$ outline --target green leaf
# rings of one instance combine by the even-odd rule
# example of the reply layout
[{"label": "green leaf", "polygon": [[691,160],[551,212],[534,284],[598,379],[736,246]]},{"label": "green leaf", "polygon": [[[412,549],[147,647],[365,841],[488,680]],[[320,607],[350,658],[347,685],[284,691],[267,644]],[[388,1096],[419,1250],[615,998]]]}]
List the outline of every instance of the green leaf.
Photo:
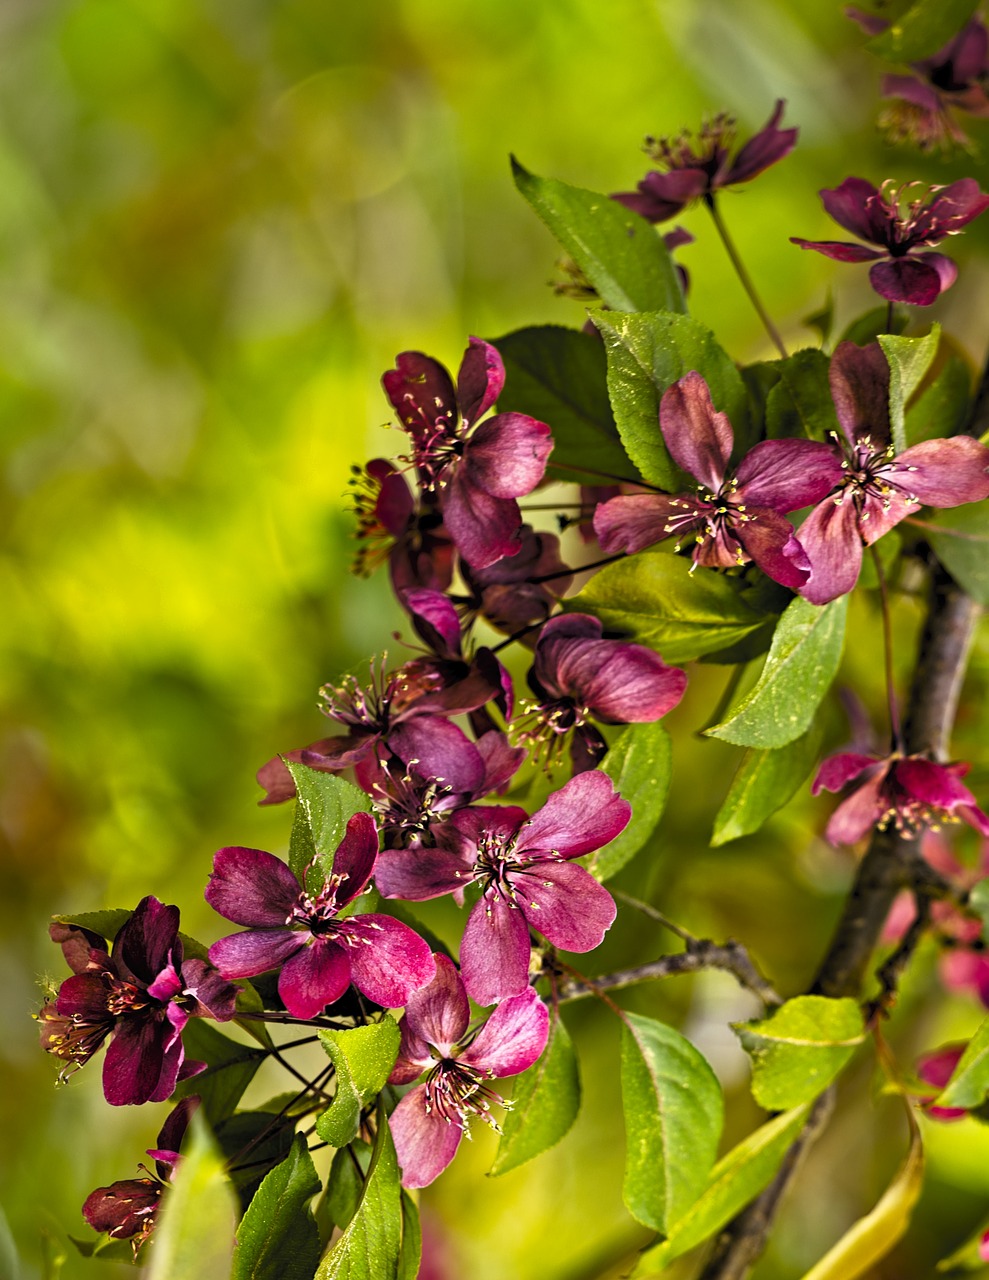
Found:
[{"label": "green leaf", "polygon": [[723,1121],[723,1098],[720,1083],[706,1060],[694,1046],[674,1029],[647,1017],[626,1012],[622,1032],[621,1055],[621,1084],[626,1133],[626,1157],[623,1197],[627,1209],[639,1221],[665,1235],[679,1221],[702,1192],[715,1159]]},{"label": "green leaf", "polygon": [[894,307],[892,327],[888,320],[888,306],[884,304],[865,313],[849,324],[838,340],[838,344],[845,341],[850,341],[861,346],[867,345],[887,333],[901,334],[906,327],[909,319],[906,307]]},{"label": "green leaf", "polygon": [[416,1203],[408,1192],[403,1189],[401,1193],[402,1228],[402,1242],[396,1280],[418,1280],[422,1255],[422,1236],[419,1212]]},{"label": "green leaf", "polygon": [[588,858],[586,866],[601,881],[608,879],[626,865],[646,843],[658,824],[664,810],[670,787],[672,772],[672,746],[669,734],[660,722],[629,725],[620,735],[599,766],[612,780],[616,789],[632,805],[632,816],[627,826],[616,838]]},{"label": "green leaf", "polygon": [[752,1062],[752,1093],[759,1105],[768,1110],[785,1110],[810,1101],[826,1088],[846,1064],[865,1037],[862,1013],[858,1003],[852,998],[833,999],[809,994],[787,1001],[766,1019],[732,1024]]},{"label": "green leaf", "polygon": [[314,1280],[400,1280],[403,1230],[402,1192],[394,1146],[383,1107],[379,1102],[377,1113],[377,1130],[372,1157],[357,1210],[342,1235],[324,1255]]},{"label": "green leaf", "polygon": [[972,1110],[982,1105],[989,1091],[989,1018],[986,1018],[980,1025],[964,1052],[942,1093],[933,1101],[936,1106],[958,1107]]},{"label": "green leaf", "polygon": [[805,1123],[809,1107],[805,1104],[772,1119],[731,1150],[715,1166],[700,1197],[673,1227],[667,1239],[643,1254],[633,1274],[636,1279],[657,1275],[669,1262],[685,1253],[718,1231],[769,1184],[794,1140]]},{"label": "green leaf", "polygon": [[[359,1203],[364,1179],[371,1157],[371,1147],[358,1139],[348,1147],[338,1149],[334,1154],[326,1186],[325,1211],[333,1225],[343,1230],[352,1219]],[[355,1165],[355,1158],[360,1166],[361,1173]]]},{"label": "green leaf", "polygon": [[838,430],[838,423],[831,395],[828,376],[829,358],[819,349],[804,349],[794,353],[786,359],[773,362],[779,373],[779,380],[769,393],[766,403],[766,435],[770,438],[806,438],[824,442],[829,432]]},{"label": "green leaf", "polygon": [[607,352],[609,394],[619,435],[630,458],[648,483],[673,492],[682,487],[682,474],[670,456],[659,427],[659,406],[663,391],[690,371],[700,372],[707,381],[715,408],[727,414],[734,428],[736,452],[742,453],[754,441],[750,440],[749,399],[744,382],[735,365],[707,328],[689,317],[666,312],[647,314],[617,314],[612,311],[593,311],[589,314],[603,337]]},{"label": "green leaf", "polygon": [[525,413],[551,425],[554,444],[551,462],[577,474],[582,468],[634,479],[635,470],[623,447],[615,425],[607,390],[607,356],[597,336],[557,326],[542,326],[518,330],[494,341],[505,363],[506,382],[498,401],[499,410]]},{"label": "green leaf", "polygon": [[558,1013],[551,1017],[549,1036],[544,1053],[534,1065],[517,1077],[514,1088],[512,1107],[506,1113],[501,1137],[490,1175],[498,1175],[516,1168],[557,1144],[571,1128],[579,1111],[581,1091],[577,1060],[569,1034]]},{"label": "green leaf", "polygon": [[242,1212],[246,1211],[254,1194],[267,1174],[288,1156],[294,1136],[289,1123],[273,1124],[274,1114],[267,1105],[264,1110],[240,1110],[216,1125],[215,1136],[227,1161],[228,1172],[241,1200]]},{"label": "green leaf", "polygon": [[971,381],[967,363],[957,355],[949,354],[938,374],[908,408],[905,420],[905,437],[908,447],[932,438],[949,437],[961,431],[968,422],[971,402]]},{"label": "green leaf", "polygon": [[963,28],[978,6],[978,0],[916,0],[905,13],[895,19],[887,29],[870,40],[867,47],[880,57],[892,62],[913,62],[935,54]]},{"label": "green leaf", "polygon": [[848,597],[842,597],[824,606],[815,606],[798,597],[793,600],[782,615],[762,672],[755,686],[730,709],[724,721],[706,731],[708,735],[739,745],[765,749],[785,746],[806,732],[838,669],[843,647]]},{"label": "green leaf", "polygon": [[682,312],[686,310],[679,279],[664,241],[649,222],[605,195],[530,174],[513,156],[512,167],[515,185],[594,287],[605,305],[617,311],[665,311]]},{"label": "green leaf", "polygon": [[289,865],[300,881],[307,866],[315,860],[320,880],[331,873],[334,853],[345,834],[348,821],[356,812],[371,812],[371,798],[359,788],[335,775],[312,769],[303,764],[285,761],[296,785],[297,801],[289,849]]},{"label": "green leaf", "polygon": [[715,847],[758,831],[769,817],[786,804],[809,775],[819,755],[822,735],[819,729],[813,727],[786,747],[763,750],[748,748],[741,760],[728,792],[715,818],[711,845]]},{"label": "green leaf", "polygon": [[304,1138],[297,1134],[288,1157],[267,1174],[256,1193],[237,1230],[237,1245],[234,1253],[233,1280],[312,1280],[320,1255],[319,1235],[308,1203],[319,1190],[321,1184]]},{"label": "green leaf", "polygon": [[203,1018],[191,1018],[182,1032],[187,1059],[207,1062],[206,1071],[178,1083],[174,1096],[180,1098],[195,1094],[201,1096],[201,1112],[213,1127],[232,1114],[266,1055],[259,1049],[239,1043],[225,1036]]},{"label": "green leaf", "polygon": [[90,912],[53,915],[51,921],[89,930],[103,937],[108,943],[112,942],[118,932],[133,914],[133,910],[109,908]]},{"label": "green leaf", "polygon": [[904,1102],[910,1130],[910,1144],[907,1155],[887,1190],[871,1212],[856,1223],[819,1262],[806,1273],[802,1280],[854,1280],[871,1272],[872,1268],[885,1257],[906,1232],[913,1210],[922,1188],[924,1169],[924,1158],[920,1132],[909,1103]]},{"label": "green leaf", "polygon": [[192,1117],[189,1138],[172,1184],[163,1201],[146,1280],[226,1280],[231,1274],[237,1207],[236,1197],[225,1171],[225,1162],[200,1111]]},{"label": "green leaf", "polygon": [[932,529],[925,531],[938,558],[963,589],[983,606],[989,606],[989,501],[982,501],[938,512],[932,523],[943,532],[936,532]]},{"label": "green leaf", "polygon": [[750,634],[765,623],[766,617],[745,604],[738,579],[700,568],[691,573],[691,560],[659,550],[651,550],[621,559],[597,572],[579,593],[563,602],[567,610],[589,613],[599,618],[607,631],[627,637],[660,652],[668,663],[689,661],[705,653],[718,651]]},{"label": "green leaf", "polygon": [[316,1129],[320,1137],[334,1147],[344,1147],[357,1136],[361,1109],[383,1089],[397,1058],[401,1038],[398,1023],[387,1013],[381,1021],[347,1030],[320,1029],[318,1035],[335,1068],[336,1078],[336,1094],[330,1107],[317,1118]]},{"label": "green leaf", "polygon": [[898,454],[906,448],[905,418],[907,402],[920,384],[936,355],[941,333],[940,326],[934,322],[930,333],[924,337],[914,338],[886,334],[879,337],[879,342],[886,355],[890,370],[890,383],[889,398],[892,441]]}]

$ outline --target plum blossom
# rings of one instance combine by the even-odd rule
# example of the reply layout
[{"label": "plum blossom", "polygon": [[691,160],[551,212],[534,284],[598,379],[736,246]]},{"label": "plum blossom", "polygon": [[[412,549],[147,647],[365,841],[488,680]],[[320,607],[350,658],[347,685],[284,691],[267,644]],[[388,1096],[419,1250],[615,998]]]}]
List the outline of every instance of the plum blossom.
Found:
[{"label": "plum blossom", "polygon": [[571,860],[604,846],[626,828],[632,807],[615,792],[610,778],[598,770],[574,776],[531,817],[517,806],[481,806],[458,810],[441,830],[439,847],[414,851],[385,849],[379,859],[375,882],[383,895],[417,901],[462,891],[476,883],[482,894],[469,913],[461,946],[461,966],[467,990],[479,1004],[488,1004],[523,992],[528,984],[531,926],[556,947],[582,953],[598,947],[617,912],[611,895],[597,880]]},{"label": "plum blossom", "polygon": [[279,968],[278,990],[287,1010],[297,1018],[312,1018],[341,997],[351,983],[373,1002],[386,1007],[401,1007],[410,995],[432,979],[435,967],[429,947],[410,927],[388,916],[368,913],[340,919],[340,913],[363,892],[374,871],[379,839],[372,817],[365,812],[352,815],[334,857],[331,872],[315,892],[300,884],[289,867],[271,853],[239,846],[218,850],[205,896],[210,905],[228,920],[248,926],[246,931],[224,937],[210,947],[210,959],[226,978],[245,978]]},{"label": "plum blossom", "polygon": [[454,385],[445,367],[421,352],[404,352],[397,357],[396,369],[386,372],[382,380],[387,395],[413,443],[412,460],[422,492],[441,509],[445,527],[462,555],[477,569],[520,551],[522,519],[516,499],[532,491],[543,479],[547,458],[553,446],[549,426],[521,413],[499,413],[478,426],[479,419],[494,405],[504,386],[505,370],[497,348],[476,338],[471,338]]},{"label": "plum blossom", "polygon": [[404,1186],[415,1189],[430,1184],[451,1162],[463,1136],[470,1137],[469,1122],[478,1117],[497,1130],[490,1104],[511,1105],[488,1087],[487,1080],[515,1075],[531,1066],[541,1056],[548,1037],[548,1011],[532,987],[501,1002],[477,1032],[469,1033],[470,1012],[465,986],[452,961],[442,954],[436,954],[436,978],[410,998],[401,1021],[401,1048],[389,1082],[398,1085],[411,1083],[427,1072],[426,1079],[403,1097],[389,1119]]},{"label": "plum blossom", "polygon": [[764,126],[731,158],[735,137],[735,119],[724,113],[705,123],[696,137],[687,130],[674,138],[646,139],[646,151],[661,168],[647,174],[634,192],[615,193],[611,197],[655,224],[675,216],[696,199],[711,200],[717,190],[750,180],[789,154],[796,142],[798,130],[778,128],[786,102],[777,99],[772,115]]},{"label": "plum blossom", "polygon": [[850,233],[878,249],[843,241],[816,242],[790,236],[791,242],[841,262],[873,262],[868,276],[873,289],[886,300],[927,307],[958,277],[956,264],[941,253],[925,251],[949,235],[956,234],[989,206],[989,195],[981,192],[975,179],[963,179],[946,186],[932,187],[927,197],[904,203],[906,193],[919,184],[911,183],[896,187],[890,179],[878,189],[863,178],[849,177],[836,189],[823,189],[819,194],[829,215]]},{"label": "plum blossom", "polygon": [[727,569],[754,561],[764,573],[793,590],[806,583],[811,565],[784,514],[816,502],[833,488],[841,477],[840,465],[829,445],[807,440],[765,440],[749,451],[733,475],[727,471],[735,436],[727,415],[715,411],[707,383],[699,373],[691,372],[667,389],[660,403],[660,429],[674,462],[698,481],[697,492],[680,494],[642,493],[618,496],[598,506],[593,523],[602,548],[609,553],[620,551],[634,553],[673,535],[680,542],[692,541],[694,564]]}]

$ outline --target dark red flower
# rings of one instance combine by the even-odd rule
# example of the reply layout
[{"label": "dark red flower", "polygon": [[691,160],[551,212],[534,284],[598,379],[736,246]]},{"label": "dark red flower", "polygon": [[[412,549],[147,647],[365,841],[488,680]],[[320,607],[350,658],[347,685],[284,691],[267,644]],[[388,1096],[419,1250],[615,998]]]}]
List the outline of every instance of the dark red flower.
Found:
[{"label": "dark red flower", "polygon": [[517,554],[503,558],[484,568],[475,568],[462,559],[460,563],[461,573],[470,594],[464,606],[468,622],[481,615],[497,630],[511,634],[546,620],[572,583],[572,573],[561,559],[559,540],[554,534],[535,530],[525,524],[521,531],[521,547]]},{"label": "dark red flower", "polygon": [[403,474],[385,459],[374,459],[362,470],[358,467],[351,482],[358,523],[356,537],[360,543],[354,571],[363,577],[388,560],[392,583],[396,593],[418,586],[445,592],[453,579],[454,547],[444,528],[438,506],[414,497]]}]

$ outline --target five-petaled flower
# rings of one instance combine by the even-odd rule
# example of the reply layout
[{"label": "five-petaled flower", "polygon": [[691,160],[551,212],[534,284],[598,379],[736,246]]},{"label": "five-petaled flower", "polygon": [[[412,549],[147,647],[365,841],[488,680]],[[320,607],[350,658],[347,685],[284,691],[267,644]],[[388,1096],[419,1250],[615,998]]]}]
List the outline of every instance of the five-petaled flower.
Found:
[{"label": "five-petaled flower", "polygon": [[470,1137],[469,1122],[477,1116],[497,1130],[490,1103],[509,1105],[485,1083],[490,1079],[515,1075],[531,1066],[542,1054],[548,1035],[548,1011],[532,987],[502,1002],[474,1035],[468,1034],[470,1011],[464,984],[453,963],[443,954],[436,954],[436,978],[409,999],[400,1024],[402,1036],[398,1059],[390,1077],[391,1084],[410,1084],[426,1072],[426,1079],[403,1097],[389,1119],[405,1187],[420,1188],[432,1182],[452,1160],[463,1136]]},{"label": "five-petaled flower", "polygon": [[753,561],[770,577],[793,590],[806,583],[811,566],[785,514],[816,502],[837,484],[843,472],[829,445],[809,440],[765,440],[748,452],[733,475],[727,471],[735,437],[727,414],[715,411],[707,383],[698,372],[690,372],[664,392],[660,406],[660,428],[673,462],[700,482],[695,494],[636,493],[613,498],[597,507],[593,525],[605,552],[636,552],[670,536],[695,543],[692,554],[695,564],[717,568],[730,568]]},{"label": "five-petaled flower", "polygon": [[850,233],[879,249],[842,241],[817,242],[791,236],[791,242],[839,261],[854,263],[873,262],[868,276],[873,289],[886,300],[924,306],[932,304],[957,278],[957,265],[942,253],[922,251],[959,231],[989,206],[989,195],[982,193],[975,179],[962,179],[947,186],[932,188],[927,198],[916,199],[903,207],[904,194],[918,184],[910,183],[898,188],[889,180],[878,189],[863,178],[849,177],[836,189],[824,189],[819,193],[827,213]]},{"label": "five-petaled flower", "polygon": [[372,817],[365,812],[352,815],[323,885],[312,892],[298,881],[289,867],[271,853],[239,846],[218,850],[205,895],[212,908],[229,920],[249,927],[246,931],[219,939],[209,950],[210,959],[227,978],[246,978],[279,968],[278,990],[287,1010],[296,1017],[311,1018],[342,996],[351,983],[367,997],[383,1007],[401,1007],[410,995],[432,979],[435,967],[429,947],[411,928],[389,916],[363,913],[340,919],[340,913],[363,892],[374,871],[379,839]]},{"label": "five-petaled flower", "polygon": [[474,882],[482,891],[467,920],[461,946],[461,965],[467,991],[483,1006],[524,991],[528,983],[531,926],[553,944],[567,951],[587,952],[599,945],[617,913],[611,894],[583,868],[569,861],[604,846],[626,828],[632,807],[615,792],[610,777],[596,770],[573,777],[530,818],[517,806],[483,806],[458,810],[440,832],[438,848],[382,851],[375,880],[383,895],[415,901],[461,892]]},{"label": "five-petaled flower", "polygon": [[731,158],[735,137],[735,120],[725,113],[704,124],[696,137],[687,130],[676,138],[646,139],[646,151],[663,170],[649,172],[634,192],[615,193],[611,197],[655,224],[675,216],[696,199],[711,200],[717,190],[751,180],[790,153],[796,142],[798,130],[778,128],[786,102],[777,99],[773,113],[765,125]]}]

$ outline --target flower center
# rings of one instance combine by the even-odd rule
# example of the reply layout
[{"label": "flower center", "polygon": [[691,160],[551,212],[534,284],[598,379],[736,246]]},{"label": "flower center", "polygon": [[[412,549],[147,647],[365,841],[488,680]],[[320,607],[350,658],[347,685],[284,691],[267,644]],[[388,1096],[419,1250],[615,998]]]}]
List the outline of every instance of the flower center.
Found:
[{"label": "flower center", "polygon": [[409,760],[404,774],[384,761],[381,766],[387,782],[374,784],[373,809],[388,836],[399,841],[405,847],[417,847],[430,832],[432,824],[440,819],[444,812],[455,806],[454,787],[440,778],[425,778],[412,771],[418,760]]},{"label": "flower center", "polygon": [[713,177],[734,141],[736,120],[728,114],[722,113],[704,122],[699,133],[695,135],[689,130],[670,138],[646,138],[644,149],[654,162],[666,170],[701,169],[706,171]]},{"label": "flower center", "polygon": [[146,993],[134,985],[121,979],[116,979],[111,982],[107,996],[106,1005],[108,1012],[115,1017],[127,1016],[142,1011],[150,1006],[153,1002]]},{"label": "flower center", "polygon": [[918,497],[902,488],[898,481],[891,478],[894,472],[900,475],[905,468],[892,466],[895,453],[893,444],[878,449],[867,435],[858,439],[853,449],[844,444],[845,457],[841,465],[846,477],[832,501],[840,507],[847,496],[851,496],[859,512],[859,521],[867,521],[872,513],[869,508],[878,503],[884,512],[891,509],[894,501],[898,500],[910,508],[918,505]]},{"label": "flower center", "polygon": [[[425,1082],[425,1111],[428,1116],[435,1111],[449,1124],[456,1124],[467,1137],[471,1137],[469,1126],[472,1119],[477,1116],[499,1133],[500,1127],[491,1112],[491,1104],[495,1103],[507,1109],[513,1105],[483,1083],[485,1076],[479,1069],[468,1066],[454,1059],[446,1058],[439,1061],[430,1071]],[[493,1078],[493,1073],[488,1073],[488,1078]]]}]

